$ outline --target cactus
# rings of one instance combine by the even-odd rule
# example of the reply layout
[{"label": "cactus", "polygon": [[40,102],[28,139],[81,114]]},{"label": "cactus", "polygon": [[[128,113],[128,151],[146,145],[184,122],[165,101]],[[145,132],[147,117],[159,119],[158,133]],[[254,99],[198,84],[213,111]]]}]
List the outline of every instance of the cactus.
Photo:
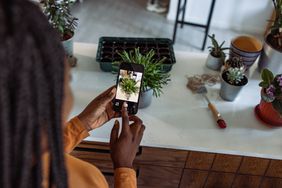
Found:
[{"label": "cactus", "polygon": [[225,66],[227,70],[229,67],[236,68],[236,67],[239,68],[244,68],[244,64],[242,60],[242,58],[238,57],[233,57],[233,58],[226,61]]}]

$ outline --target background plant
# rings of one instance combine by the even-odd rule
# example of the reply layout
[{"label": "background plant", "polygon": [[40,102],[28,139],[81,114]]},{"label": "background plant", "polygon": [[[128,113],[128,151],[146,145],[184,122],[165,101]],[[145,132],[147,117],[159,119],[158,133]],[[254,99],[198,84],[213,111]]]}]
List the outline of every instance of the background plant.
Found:
[{"label": "background plant", "polygon": [[262,98],[264,101],[272,103],[273,108],[278,112],[279,112],[280,116],[282,116],[282,74],[281,74],[274,76],[272,72],[271,71],[267,69],[263,69],[262,73],[261,74],[262,81],[259,84],[260,88],[261,86],[264,92],[262,92]]},{"label": "background plant", "polygon": [[273,20],[269,20],[274,23],[273,24],[271,28],[271,33],[273,36],[277,41],[278,46],[282,47],[282,0],[272,0],[274,6],[275,12],[275,19]]},{"label": "background plant", "polygon": [[130,78],[121,78],[120,84],[119,82],[122,91],[129,95],[136,93],[137,93],[137,92],[139,88],[138,86],[137,88],[137,83],[134,79]]},{"label": "background plant", "polygon": [[245,77],[243,68],[234,67],[236,68],[231,67],[227,69],[226,73],[228,82],[233,85],[238,85],[244,78]]},{"label": "background plant", "polygon": [[154,58],[155,53],[154,50],[150,50],[147,54],[144,55],[140,53],[139,48],[137,48],[133,50],[135,51],[130,51],[129,53],[125,51],[119,54],[122,59],[121,63],[122,62],[141,64],[144,66],[144,70],[143,81],[141,87],[141,91],[144,92],[150,89],[154,90],[153,91],[153,96],[158,97],[163,93],[162,90],[164,85],[167,85],[170,80],[170,74],[162,72],[162,65],[164,61],[167,58],[164,58],[160,60]]},{"label": "background plant", "polygon": [[226,47],[223,47],[223,46],[225,42],[224,40],[220,45],[219,45],[218,41],[215,38],[215,34],[212,34],[212,36],[210,35],[207,36],[211,39],[212,44],[213,45],[208,47],[208,48],[212,56],[213,55],[215,57],[220,57],[224,59],[225,59],[226,55],[225,56],[224,50],[230,49]]},{"label": "background plant", "polygon": [[244,64],[242,58],[238,57],[234,57],[226,61],[225,66],[226,70],[227,69],[230,67],[235,68],[235,67],[240,68],[244,68]]},{"label": "background plant", "polygon": [[46,15],[48,19],[50,24],[59,32],[61,39],[62,40],[66,40],[72,37],[77,26],[77,21],[78,19],[73,16],[72,15],[70,11],[70,7],[73,3],[72,1],[68,0],[44,0],[43,3],[43,11],[45,15]]}]

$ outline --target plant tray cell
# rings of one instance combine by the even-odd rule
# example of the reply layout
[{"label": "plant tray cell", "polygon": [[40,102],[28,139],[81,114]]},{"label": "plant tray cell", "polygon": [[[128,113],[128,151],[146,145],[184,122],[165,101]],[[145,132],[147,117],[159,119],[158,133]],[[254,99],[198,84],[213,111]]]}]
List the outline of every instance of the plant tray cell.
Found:
[{"label": "plant tray cell", "polygon": [[156,54],[153,58],[160,59],[167,57],[163,64],[162,69],[163,72],[169,72],[172,68],[176,61],[172,44],[172,40],[165,38],[137,38],[115,37],[102,37],[99,39],[99,43],[96,58],[97,62],[100,63],[100,67],[103,71],[110,72],[112,71],[112,62],[118,61],[122,60],[121,59],[118,54],[124,51],[124,50],[128,52],[134,50],[135,48],[139,48],[140,52],[144,55],[152,49],[154,50]]}]

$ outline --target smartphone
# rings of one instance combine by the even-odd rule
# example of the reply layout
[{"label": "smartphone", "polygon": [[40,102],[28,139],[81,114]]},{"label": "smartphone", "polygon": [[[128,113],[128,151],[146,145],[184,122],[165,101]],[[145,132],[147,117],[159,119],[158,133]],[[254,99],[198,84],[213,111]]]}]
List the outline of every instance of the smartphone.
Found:
[{"label": "smartphone", "polygon": [[121,63],[119,67],[119,68],[116,85],[117,90],[116,92],[116,96],[113,102],[114,110],[118,112],[120,112],[122,108],[123,102],[127,102],[128,106],[128,113],[131,114],[136,114],[138,111],[138,107],[140,95],[141,87],[143,79],[144,70],[144,66],[140,64],[130,63]]}]

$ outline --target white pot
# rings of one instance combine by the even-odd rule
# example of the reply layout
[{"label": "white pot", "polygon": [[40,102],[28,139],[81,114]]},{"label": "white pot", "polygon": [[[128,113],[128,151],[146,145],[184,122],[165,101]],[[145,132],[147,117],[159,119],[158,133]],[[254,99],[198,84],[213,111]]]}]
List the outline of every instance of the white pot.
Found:
[{"label": "white pot", "polygon": [[63,41],[62,42],[64,49],[65,49],[66,55],[71,56],[73,56],[73,36],[67,40]]},{"label": "white pot", "polygon": [[222,66],[224,63],[224,58],[220,57],[214,57],[213,55],[209,54],[206,61],[206,66],[211,69],[217,71],[219,71]]}]

